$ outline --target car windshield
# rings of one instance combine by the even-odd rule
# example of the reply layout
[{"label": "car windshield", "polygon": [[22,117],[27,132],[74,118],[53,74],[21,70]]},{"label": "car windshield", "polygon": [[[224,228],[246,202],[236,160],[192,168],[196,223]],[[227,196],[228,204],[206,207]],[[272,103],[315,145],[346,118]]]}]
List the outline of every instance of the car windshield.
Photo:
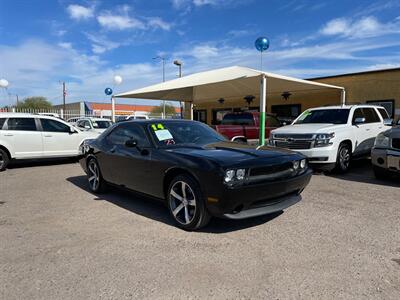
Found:
[{"label": "car windshield", "polygon": [[110,121],[106,120],[102,121],[104,120],[96,120],[98,121],[93,121],[92,123],[94,128],[99,129],[105,129],[111,126],[112,125]]},{"label": "car windshield", "polygon": [[299,117],[294,124],[310,124],[316,123],[339,124],[346,124],[348,120],[350,109],[319,109],[317,110],[308,110],[302,113]]},{"label": "car windshield", "polygon": [[149,125],[149,129],[156,142],[159,146],[170,147],[176,145],[184,145],[191,144],[198,145],[202,146],[208,144],[227,140],[224,137],[208,126],[204,124],[197,122],[189,122],[185,121],[183,122],[157,122]]}]

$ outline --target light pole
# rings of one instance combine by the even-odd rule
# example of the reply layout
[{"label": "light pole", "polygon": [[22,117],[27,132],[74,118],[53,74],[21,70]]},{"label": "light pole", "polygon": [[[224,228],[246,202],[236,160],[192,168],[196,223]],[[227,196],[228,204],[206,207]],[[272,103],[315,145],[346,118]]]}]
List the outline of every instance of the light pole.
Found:
[{"label": "light pole", "polygon": [[[179,60],[174,60],[173,63],[174,65],[178,66],[179,70],[179,74],[178,77],[181,78],[182,76],[182,67],[183,63]],[[183,119],[183,110],[182,101],[178,101],[180,102],[180,107],[181,119]]]},{"label": "light pole", "polygon": [[[165,64],[166,58],[161,56],[157,56],[152,59],[156,60],[157,59],[162,61],[162,66],[163,78],[163,82],[165,82]],[[165,118],[165,112],[166,114],[165,107],[165,100],[163,100],[163,118]]]}]

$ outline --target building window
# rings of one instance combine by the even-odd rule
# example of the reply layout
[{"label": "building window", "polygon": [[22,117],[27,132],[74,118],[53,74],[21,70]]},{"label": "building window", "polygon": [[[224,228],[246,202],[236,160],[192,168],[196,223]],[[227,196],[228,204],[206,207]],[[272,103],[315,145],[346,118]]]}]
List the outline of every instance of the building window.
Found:
[{"label": "building window", "polygon": [[225,114],[230,113],[232,112],[232,108],[226,108],[222,109],[213,109],[212,112],[212,125],[220,125],[223,118]]},{"label": "building window", "polygon": [[390,118],[394,118],[395,110],[395,100],[393,99],[390,99],[386,100],[375,100],[367,101],[366,103],[374,105],[378,105],[384,107],[388,113],[390,117]]},{"label": "building window", "polygon": [[289,104],[285,105],[272,105],[271,108],[271,112],[277,115],[278,119],[285,121],[291,122],[292,121],[300,115],[301,111],[301,104]]},{"label": "building window", "polygon": [[206,109],[202,110],[204,109],[200,110],[194,110],[193,115],[194,113],[194,120],[204,123],[207,123],[207,111]]}]

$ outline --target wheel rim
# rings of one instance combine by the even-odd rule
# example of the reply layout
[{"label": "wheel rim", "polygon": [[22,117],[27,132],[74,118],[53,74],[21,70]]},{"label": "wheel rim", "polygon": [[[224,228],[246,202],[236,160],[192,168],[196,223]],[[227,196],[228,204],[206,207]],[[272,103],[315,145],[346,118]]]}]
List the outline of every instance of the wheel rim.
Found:
[{"label": "wheel rim", "polygon": [[350,156],[349,149],[346,147],[345,147],[341,149],[339,154],[340,164],[342,169],[347,169],[349,166],[350,160]]},{"label": "wheel rim", "polygon": [[189,224],[193,221],[196,211],[196,199],[193,191],[191,187],[187,183],[182,181],[179,181],[174,184],[170,190],[169,197],[170,207],[173,215],[176,220],[180,223],[185,225]]},{"label": "wheel rim", "polygon": [[2,168],[5,162],[4,158],[2,153],[0,153],[0,170]]},{"label": "wheel rim", "polygon": [[96,162],[92,160],[92,161],[89,162],[88,168],[89,174],[88,178],[89,184],[92,190],[97,190],[99,183],[99,170]]}]

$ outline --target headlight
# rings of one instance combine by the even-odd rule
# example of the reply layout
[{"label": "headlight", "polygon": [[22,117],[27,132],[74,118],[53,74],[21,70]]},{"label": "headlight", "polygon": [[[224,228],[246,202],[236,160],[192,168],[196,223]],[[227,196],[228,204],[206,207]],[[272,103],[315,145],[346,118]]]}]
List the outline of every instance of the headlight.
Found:
[{"label": "headlight", "polygon": [[299,161],[293,161],[293,169],[296,170],[299,168],[299,163],[300,165]]},{"label": "headlight", "polygon": [[335,133],[325,133],[323,134],[317,134],[315,140],[315,147],[323,147],[328,146],[332,144],[330,140],[334,138],[335,137]]},{"label": "headlight", "polygon": [[245,179],[246,173],[246,169],[235,169],[237,170],[230,169],[232,170],[228,170],[225,172],[224,181],[226,183],[231,183],[235,181],[242,181]]},{"label": "headlight", "polygon": [[382,148],[388,148],[389,146],[389,137],[385,136],[384,133],[381,133],[376,137],[375,142],[375,147]]},{"label": "headlight", "polygon": [[307,163],[306,159],[302,159],[300,162],[300,167],[301,169],[305,169],[307,167]]}]

